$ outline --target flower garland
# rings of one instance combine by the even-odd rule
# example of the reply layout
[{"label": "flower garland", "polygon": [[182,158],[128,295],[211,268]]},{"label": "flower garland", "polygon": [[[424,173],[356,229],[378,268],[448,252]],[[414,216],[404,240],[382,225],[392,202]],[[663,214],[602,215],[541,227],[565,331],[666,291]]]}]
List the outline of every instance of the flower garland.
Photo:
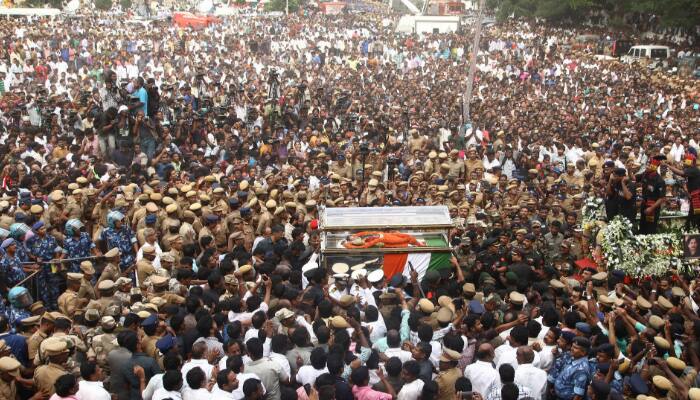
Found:
[{"label": "flower garland", "polygon": [[602,239],[599,243],[606,261],[608,270],[615,269],[622,270],[630,276],[638,278],[664,275],[669,269],[675,269],[679,272],[686,272],[692,270],[692,263],[682,260],[683,253],[681,232],[665,233],[650,235],[633,235],[633,224],[625,217],[617,216],[606,226],[602,228]]},{"label": "flower garland", "polygon": [[603,199],[598,197],[588,198],[585,202],[582,207],[582,229],[591,229],[596,226],[596,222],[601,221],[605,221],[607,218]]}]

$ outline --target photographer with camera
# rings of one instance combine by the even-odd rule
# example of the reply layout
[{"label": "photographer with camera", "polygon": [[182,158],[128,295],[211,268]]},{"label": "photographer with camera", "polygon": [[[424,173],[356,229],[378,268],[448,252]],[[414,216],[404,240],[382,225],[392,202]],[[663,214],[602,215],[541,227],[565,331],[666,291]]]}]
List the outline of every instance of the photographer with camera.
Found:
[{"label": "photographer with camera", "polygon": [[106,111],[111,108],[117,108],[124,103],[124,99],[122,91],[117,86],[117,75],[114,71],[108,70],[105,74],[103,87],[99,89],[99,95],[103,111]]},{"label": "photographer with camera", "polygon": [[155,78],[149,78],[146,82],[147,105],[146,114],[149,118],[154,118],[156,113],[160,107],[160,100],[161,100],[158,88],[155,84]]},{"label": "photographer with camera", "polygon": [[133,138],[138,138],[141,147],[150,160],[154,157],[156,149],[156,140],[157,134],[153,120],[144,115],[144,111],[140,110],[136,112],[136,114],[133,125],[132,124],[131,134]]}]

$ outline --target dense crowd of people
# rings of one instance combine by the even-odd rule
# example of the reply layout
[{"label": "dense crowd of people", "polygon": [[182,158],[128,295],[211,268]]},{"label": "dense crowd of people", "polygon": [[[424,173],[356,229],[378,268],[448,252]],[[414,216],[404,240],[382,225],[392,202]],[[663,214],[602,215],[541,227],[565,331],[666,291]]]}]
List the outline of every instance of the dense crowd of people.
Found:
[{"label": "dense crowd of people", "polygon": [[[375,14],[231,18],[202,30],[182,29],[167,21],[128,24],[123,17],[94,15],[48,20],[9,19],[0,24],[0,168],[2,172],[0,211],[0,399],[103,400],[233,400],[632,399],[700,399],[700,279],[670,270],[667,275],[638,280],[607,267],[596,253],[596,239],[583,230],[581,208],[587,199],[604,198],[607,217],[627,216],[642,234],[656,232],[662,211],[684,212],[692,226],[700,214],[700,170],[694,165],[700,145],[700,100],[697,83],[664,70],[595,57],[596,46],[577,43],[584,30],[511,20],[483,29],[469,122],[462,119],[472,39],[469,29],[451,34],[403,35],[394,33],[395,16]],[[454,254],[447,269],[393,276],[341,263],[320,264],[319,210],[323,207],[392,207],[445,205],[454,223],[448,238]],[[675,51],[697,53],[696,38],[673,38]]]}]

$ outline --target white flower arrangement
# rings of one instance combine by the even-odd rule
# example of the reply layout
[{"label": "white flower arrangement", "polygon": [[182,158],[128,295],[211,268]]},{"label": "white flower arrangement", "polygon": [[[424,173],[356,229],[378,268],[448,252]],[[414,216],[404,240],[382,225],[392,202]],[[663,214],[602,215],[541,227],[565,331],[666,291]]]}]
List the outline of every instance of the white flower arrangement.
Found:
[{"label": "white flower arrangement", "polygon": [[692,263],[682,260],[682,231],[649,235],[634,235],[632,223],[624,217],[618,215],[602,230],[602,240],[600,244],[607,266],[608,270],[617,269],[621,270],[630,276],[638,278],[664,275],[668,270],[675,269],[680,273],[692,270]]}]

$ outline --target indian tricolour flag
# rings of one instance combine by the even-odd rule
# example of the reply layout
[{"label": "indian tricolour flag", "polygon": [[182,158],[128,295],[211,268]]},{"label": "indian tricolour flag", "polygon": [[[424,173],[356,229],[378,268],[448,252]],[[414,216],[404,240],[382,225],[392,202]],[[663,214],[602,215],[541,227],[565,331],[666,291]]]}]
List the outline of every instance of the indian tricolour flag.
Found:
[{"label": "indian tricolour flag", "polygon": [[[420,282],[427,270],[438,270],[446,268],[450,268],[450,259],[451,255],[448,251],[438,253],[406,253],[384,254],[384,275],[387,280],[399,273],[410,279],[410,264],[418,273],[418,278]],[[436,238],[426,240],[427,246],[434,247],[444,247],[446,244],[444,240]]]}]

